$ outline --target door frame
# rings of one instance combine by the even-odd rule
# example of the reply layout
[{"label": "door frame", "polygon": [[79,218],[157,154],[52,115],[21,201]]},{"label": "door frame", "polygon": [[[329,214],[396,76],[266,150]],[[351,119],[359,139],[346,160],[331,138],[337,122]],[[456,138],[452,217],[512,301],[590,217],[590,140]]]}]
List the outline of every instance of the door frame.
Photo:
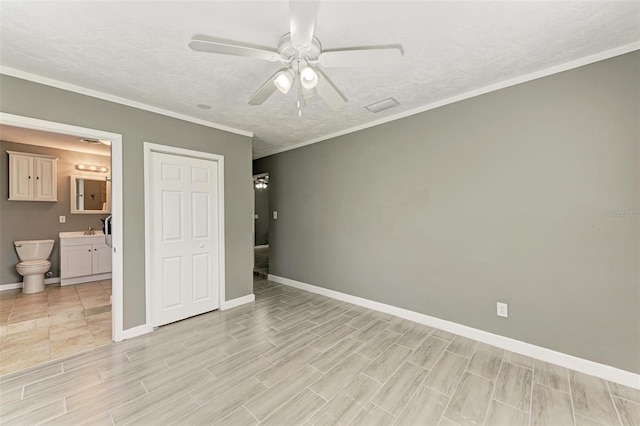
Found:
[{"label": "door frame", "polygon": [[[253,194],[252,203],[253,219],[252,223],[253,239],[253,247],[254,251],[253,256],[253,268],[255,268],[255,249],[256,245],[255,240],[255,233],[256,229],[255,222],[255,193],[256,189],[255,185],[256,183],[256,179],[264,177],[269,176],[268,172],[257,174],[252,175],[252,186]],[[270,211],[268,210],[267,214],[270,221],[269,216]]]},{"label": "door frame", "polygon": [[115,133],[29,117],[0,112],[0,124],[74,136],[111,141],[111,195],[112,199],[111,212],[114,223],[119,224],[112,231],[112,339],[116,342],[122,341],[124,336],[123,323],[123,260],[124,256],[123,235],[123,168],[122,135]]},{"label": "door frame", "polygon": [[152,185],[150,167],[151,153],[153,152],[214,161],[218,163],[218,170],[217,174],[218,182],[218,254],[219,309],[226,303],[225,294],[226,285],[225,280],[226,275],[225,268],[225,251],[224,178],[224,156],[222,155],[164,145],[144,141],[143,145],[144,157],[144,207],[145,229],[145,291],[146,323],[148,327],[153,327],[151,315],[152,306],[151,290],[151,265],[152,261],[151,250],[151,193]]}]

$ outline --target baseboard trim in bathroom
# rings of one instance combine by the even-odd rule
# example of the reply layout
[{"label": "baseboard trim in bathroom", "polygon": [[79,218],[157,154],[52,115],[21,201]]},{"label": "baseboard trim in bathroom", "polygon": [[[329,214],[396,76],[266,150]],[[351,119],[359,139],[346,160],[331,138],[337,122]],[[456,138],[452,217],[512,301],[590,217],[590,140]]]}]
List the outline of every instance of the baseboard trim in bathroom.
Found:
[{"label": "baseboard trim in bathroom", "polygon": [[546,348],[449,321],[401,308],[313,285],[274,275],[269,273],[268,280],[289,286],[389,314],[415,322],[437,328],[507,350],[594,376],[637,389],[640,389],[640,374],[627,371]]},{"label": "baseboard trim in bathroom", "polygon": [[[23,282],[18,282],[20,283],[14,283],[0,284],[0,291],[10,290],[17,289],[21,289],[23,286]],[[60,283],[60,277],[55,277],[53,278],[49,278],[45,279],[45,285],[52,284]]]}]

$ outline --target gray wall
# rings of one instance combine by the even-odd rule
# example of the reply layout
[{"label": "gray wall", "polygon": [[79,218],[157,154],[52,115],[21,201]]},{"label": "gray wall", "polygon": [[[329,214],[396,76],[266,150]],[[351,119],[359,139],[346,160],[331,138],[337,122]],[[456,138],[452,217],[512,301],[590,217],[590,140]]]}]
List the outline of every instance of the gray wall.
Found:
[{"label": "gray wall", "polygon": [[[442,318],[640,374],[639,181],[640,54],[636,52],[459,102],[373,128],[254,161],[254,173],[270,173],[270,209],[279,211],[270,228],[270,270],[273,274]],[[496,317],[496,301],[509,303],[509,319]]]},{"label": "gray wall", "polygon": [[268,237],[269,215],[269,204],[268,197],[269,187],[262,189],[255,189],[255,212],[258,216],[258,219],[255,219],[255,246],[268,244],[269,240]]},{"label": "gray wall", "polygon": [[[102,229],[101,218],[107,215],[85,214],[70,214],[70,175],[79,173],[74,168],[74,164],[81,163],[111,167],[109,157],[36,146],[4,141],[0,141],[0,216],[2,220],[0,224],[0,284],[17,283],[22,281],[22,277],[17,273],[15,266],[19,262],[12,241],[35,239],[52,239],[56,241],[51,257],[53,277],[59,277],[60,261],[58,232],[85,230],[89,225],[95,229]],[[8,173],[9,157],[6,150],[55,156],[58,157],[57,166],[58,170],[57,179],[58,202],[8,201],[8,190],[9,186]],[[66,216],[66,224],[58,223],[61,215]],[[109,175],[96,173],[96,178]]]},{"label": "gray wall", "polygon": [[34,83],[0,74],[0,108],[3,112],[123,134],[123,176],[113,176],[113,180],[122,179],[124,188],[123,200],[124,220],[122,224],[114,224],[114,227],[123,226],[124,272],[124,329],[131,328],[145,323],[144,282],[144,240],[143,141],[225,155],[225,233],[226,255],[226,299],[232,299],[252,293],[252,216],[251,165],[252,147],[250,138],[218,130],[126,106]]}]

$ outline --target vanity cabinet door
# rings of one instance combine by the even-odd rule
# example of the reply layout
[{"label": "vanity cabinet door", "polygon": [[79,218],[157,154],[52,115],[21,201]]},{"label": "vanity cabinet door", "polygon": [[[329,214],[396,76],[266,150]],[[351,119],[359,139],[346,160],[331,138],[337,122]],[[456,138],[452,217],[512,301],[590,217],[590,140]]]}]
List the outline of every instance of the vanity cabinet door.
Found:
[{"label": "vanity cabinet door", "polygon": [[92,275],[93,245],[79,245],[77,246],[61,247],[61,266],[62,278],[67,278]]},{"label": "vanity cabinet door", "polygon": [[93,245],[93,274],[109,273],[112,269],[112,257],[111,248],[104,244],[100,244],[96,245]]}]

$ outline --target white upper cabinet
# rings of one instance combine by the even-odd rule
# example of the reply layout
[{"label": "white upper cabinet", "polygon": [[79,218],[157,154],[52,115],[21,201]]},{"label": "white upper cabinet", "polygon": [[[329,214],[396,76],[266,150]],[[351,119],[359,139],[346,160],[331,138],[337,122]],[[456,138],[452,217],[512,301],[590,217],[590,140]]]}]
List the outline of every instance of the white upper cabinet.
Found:
[{"label": "white upper cabinet", "polygon": [[57,157],[8,151],[9,157],[9,200],[26,201],[57,201]]}]

